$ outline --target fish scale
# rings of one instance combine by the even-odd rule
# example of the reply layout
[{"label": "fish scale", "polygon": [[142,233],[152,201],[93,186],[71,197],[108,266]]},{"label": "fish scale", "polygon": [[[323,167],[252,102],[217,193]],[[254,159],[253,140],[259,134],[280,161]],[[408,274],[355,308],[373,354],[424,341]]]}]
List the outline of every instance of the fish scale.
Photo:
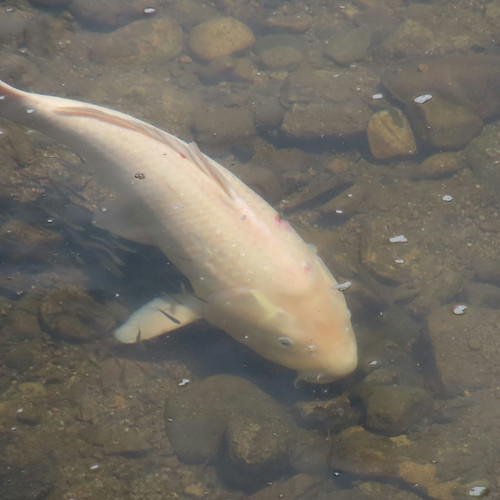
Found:
[{"label": "fish scale", "polygon": [[38,130],[65,144],[92,166],[98,180],[112,189],[117,195],[96,219],[118,236],[131,237],[133,224],[142,234],[142,240],[158,246],[189,280],[195,292],[157,297],[134,313],[115,333],[118,340],[129,343],[154,337],[200,319],[205,319],[268,359],[298,371],[300,379],[313,382],[329,382],[352,372],[357,365],[357,350],[348,308],[342,293],[334,288],[336,281],[322,261],[286,221],[282,220],[272,207],[228,170],[202,153],[194,143],[189,144],[151,125],[123,113],[74,100],[23,92],[0,81],[0,116]]}]

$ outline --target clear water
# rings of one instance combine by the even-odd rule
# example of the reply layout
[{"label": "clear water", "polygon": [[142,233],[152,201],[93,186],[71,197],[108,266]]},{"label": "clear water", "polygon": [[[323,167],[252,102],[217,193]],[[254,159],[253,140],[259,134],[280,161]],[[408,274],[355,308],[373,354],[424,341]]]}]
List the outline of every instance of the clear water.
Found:
[{"label": "clear water", "polygon": [[[180,291],[186,280],[157,249],[118,238],[92,225],[92,213],[110,194],[94,180],[87,164],[63,146],[5,120],[0,123],[0,487],[4,499],[149,499],[192,498],[231,499],[428,498],[442,500],[482,496],[498,498],[500,418],[498,371],[500,300],[498,195],[500,186],[499,64],[495,54],[500,12],[496,2],[278,2],[130,2],[89,3],[49,6],[50,2],[2,1],[0,16],[0,78],[21,89],[96,103],[137,116],[187,140],[193,140],[275,206],[318,252],[340,282],[353,282],[346,292],[361,355],[357,372],[336,384],[294,384],[295,373],[266,361],[206,323],[195,323],[178,332],[133,346],[118,345],[111,333],[132,311],[160,293]],[[255,37],[233,55],[209,62],[195,55],[218,39],[202,40],[201,48],[189,43],[195,25],[218,16],[229,16],[249,26]],[[403,120],[392,108],[400,109],[412,124],[418,152],[380,159],[365,134],[371,115],[391,108],[398,131]],[[411,101],[430,94],[434,112],[423,116]],[[403,140],[397,135],[386,149]]]}]

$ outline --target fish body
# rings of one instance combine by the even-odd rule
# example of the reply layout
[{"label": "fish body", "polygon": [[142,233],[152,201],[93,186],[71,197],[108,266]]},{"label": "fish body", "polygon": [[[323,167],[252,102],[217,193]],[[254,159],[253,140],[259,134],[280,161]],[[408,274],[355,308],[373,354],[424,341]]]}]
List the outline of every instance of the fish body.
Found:
[{"label": "fish body", "polygon": [[121,342],[131,343],[156,336],[201,318],[223,330],[267,359],[298,371],[300,379],[313,382],[329,382],[353,372],[357,364],[357,350],[348,308],[342,293],[334,288],[337,282],[317,254],[272,207],[228,170],[201,152],[193,142],[189,144],[149,124],[117,111],[73,100],[24,92],[0,82],[0,116],[37,130],[65,144],[90,164],[98,166],[98,177],[117,193],[115,200],[98,215],[109,218],[100,223],[119,236],[130,237],[131,227],[140,240],[157,246],[188,279],[194,292],[156,298],[133,314],[114,334]]}]

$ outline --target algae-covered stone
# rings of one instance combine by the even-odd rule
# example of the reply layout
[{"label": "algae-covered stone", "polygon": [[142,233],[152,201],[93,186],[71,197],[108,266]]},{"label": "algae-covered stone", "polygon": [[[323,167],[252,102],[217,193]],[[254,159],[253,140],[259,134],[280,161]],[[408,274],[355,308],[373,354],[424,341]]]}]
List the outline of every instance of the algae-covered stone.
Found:
[{"label": "algae-covered stone", "polygon": [[375,158],[379,160],[402,156],[410,156],[415,154],[417,150],[415,140],[411,126],[407,118],[401,110],[394,107],[374,114],[370,119],[367,130],[367,135],[371,152]]},{"label": "algae-covered stone", "polygon": [[191,30],[189,38],[189,45],[194,54],[204,60],[209,61],[219,57],[223,57],[242,52],[250,48],[255,42],[255,38],[251,30],[244,24],[236,19],[229,17],[220,17],[206,20]]},{"label": "algae-covered stone", "polygon": [[430,407],[431,400],[427,392],[422,389],[414,387],[395,385],[387,386],[375,387],[366,399],[366,423],[369,428],[374,431],[389,435],[398,435],[406,432],[426,414]]}]

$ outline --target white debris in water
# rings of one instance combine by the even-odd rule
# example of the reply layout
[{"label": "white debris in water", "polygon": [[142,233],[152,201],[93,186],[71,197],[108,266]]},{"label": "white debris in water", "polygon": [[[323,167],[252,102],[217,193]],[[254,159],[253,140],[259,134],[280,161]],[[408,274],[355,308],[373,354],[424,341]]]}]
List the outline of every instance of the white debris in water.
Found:
[{"label": "white debris in water", "polygon": [[404,243],[408,241],[408,239],[403,235],[397,235],[399,236],[395,236],[388,239],[392,243]]},{"label": "white debris in water", "polygon": [[179,384],[177,385],[181,387],[182,387],[186,385],[190,382],[190,379],[186,378],[183,378]]},{"label": "white debris in water", "polygon": [[453,200],[453,197],[450,195],[444,195],[442,198],[442,200],[448,202]]},{"label": "white debris in water", "polygon": [[469,490],[468,495],[474,497],[480,497],[484,495],[486,493],[487,489],[485,486],[474,486]]},{"label": "white debris in water", "polygon": [[463,304],[458,304],[453,307],[453,313],[457,315],[460,315],[465,314],[466,310],[467,310],[467,306]]},{"label": "white debris in water", "polygon": [[378,360],[373,360],[369,362],[368,365],[371,366],[377,366],[378,364]]},{"label": "white debris in water", "polygon": [[405,260],[403,259],[395,259],[395,263],[400,264],[404,264],[405,262]]},{"label": "white debris in water", "polygon": [[95,464],[90,466],[90,470],[95,470],[99,468],[99,465]]},{"label": "white debris in water", "polygon": [[422,104],[432,99],[433,96],[430,94],[422,94],[414,99],[414,102],[418,104]]},{"label": "white debris in water", "polygon": [[31,114],[35,112],[35,109],[31,108],[27,108],[29,109],[26,109],[26,113],[29,114]]},{"label": "white debris in water", "polygon": [[343,214],[343,210],[340,209],[336,209],[335,212],[337,214]]},{"label": "white debris in water", "polygon": [[333,286],[333,289],[338,290],[342,292],[347,290],[351,287],[352,283],[351,281],[346,281],[342,283],[339,283]]},{"label": "white debris in water", "polygon": [[148,8],[144,8],[143,12],[147,15],[152,15],[156,13],[156,12],[155,8],[150,7]]},{"label": "white debris in water", "polygon": [[372,95],[372,99],[382,99],[384,97],[382,93],[376,93]]}]

